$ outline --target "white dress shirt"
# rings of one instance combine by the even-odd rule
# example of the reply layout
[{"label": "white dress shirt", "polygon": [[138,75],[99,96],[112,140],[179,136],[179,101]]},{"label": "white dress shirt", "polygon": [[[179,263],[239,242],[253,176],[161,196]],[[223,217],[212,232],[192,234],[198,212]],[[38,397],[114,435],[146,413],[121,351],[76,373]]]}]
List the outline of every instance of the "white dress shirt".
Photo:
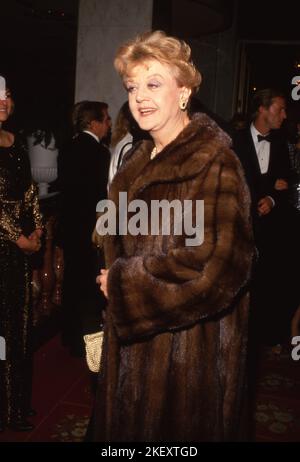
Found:
[{"label": "white dress shirt", "polygon": [[[261,173],[262,174],[268,173],[267,172],[269,167],[270,153],[270,142],[266,140],[258,141],[258,135],[265,136],[260,133],[255,127],[253,123],[251,123],[250,129],[255,148],[258,160]],[[268,196],[271,200],[274,208],[275,202],[273,198],[274,197]]]},{"label": "white dress shirt", "polygon": [[259,142],[258,139],[257,135],[259,135],[263,136],[255,127],[253,123],[252,122],[250,129],[255,148],[260,168],[260,170],[262,174],[267,173],[269,165],[270,153],[270,142],[266,140],[263,140]]},{"label": "white dress shirt", "polygon": [[88,134],[92,136],[99,144],[100,142],[100,141],[98,137],[93,133],[88,130],[83,130],[83,132]]}]

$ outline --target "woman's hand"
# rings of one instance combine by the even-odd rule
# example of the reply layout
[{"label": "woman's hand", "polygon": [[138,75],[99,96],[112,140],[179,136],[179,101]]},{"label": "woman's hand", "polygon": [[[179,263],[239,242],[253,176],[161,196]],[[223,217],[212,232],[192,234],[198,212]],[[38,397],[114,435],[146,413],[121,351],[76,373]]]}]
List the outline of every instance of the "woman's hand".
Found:
[{"label": "woman's hand", "polygon": [[40,250],[41,246],[40,240],[34,237],[30,238],[25,237],[27,236],[21,235],[17,241],[16,240],[16,244],[24,253],[29,254],[31,254],[36,252]]},{"label": "woman's hand", "polygon": [[108,297],[107,286],[107,282],[108,274],[109,270],[105,269],[101,269],[100,271],[100,275],[98,275],[96,279],[96,283],[100,285],[100,289],[104,294],[107,299]]},{"label": "woman's hand", "polygon": [[29,238],[30,240],[33,239],[40,240],[41,237],[43,233],[43,230],[41,228],[37,228],[30,234]]}]

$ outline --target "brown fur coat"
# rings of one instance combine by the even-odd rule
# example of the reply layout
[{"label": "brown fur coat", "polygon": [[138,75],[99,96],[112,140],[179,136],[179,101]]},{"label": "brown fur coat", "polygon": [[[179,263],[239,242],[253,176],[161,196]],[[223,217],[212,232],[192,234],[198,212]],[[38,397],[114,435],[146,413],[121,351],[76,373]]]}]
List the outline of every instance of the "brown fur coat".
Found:
[{"label": "brown fur coat", "polygon": [[128,191],[128,201],[141,198],[148,203],[153,199],[204,199],[205,232],[203,245],[186,247],[184,243],[185,236],[140,235],[112,236],[106,240],[106,260],[110,269],[108,281],[109,299],[105,337],[95,414],[95,441],[218,441],[239,439],[239,434],[244,397],[248,309],[248,297],[245,287],[249,279],[254,247],[249,216],[249,195],[239,161],[229,147],[230,140],[213,121],[203,114],[198,114],[193,120],[154,160],[150,160],[150,153],[153,147],[152,141],[146,141],[139,145],[116,176],[111,187],[110,198],[118,204],[118,191]]}]

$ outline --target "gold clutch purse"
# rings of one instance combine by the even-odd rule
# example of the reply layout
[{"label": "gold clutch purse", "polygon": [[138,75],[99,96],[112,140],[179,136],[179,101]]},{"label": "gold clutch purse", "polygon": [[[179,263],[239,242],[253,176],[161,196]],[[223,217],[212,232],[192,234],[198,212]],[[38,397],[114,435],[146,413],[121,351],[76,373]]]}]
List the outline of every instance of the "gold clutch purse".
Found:
[{"label": "gold clutch purse", "polygon": [[93,334],[84,335],[85,348],[86,352],[86,359],[89,370],[93,372],[99,372],[100,368],[101,355],[102,351],[103,338],[104,332],[100,331]]}]

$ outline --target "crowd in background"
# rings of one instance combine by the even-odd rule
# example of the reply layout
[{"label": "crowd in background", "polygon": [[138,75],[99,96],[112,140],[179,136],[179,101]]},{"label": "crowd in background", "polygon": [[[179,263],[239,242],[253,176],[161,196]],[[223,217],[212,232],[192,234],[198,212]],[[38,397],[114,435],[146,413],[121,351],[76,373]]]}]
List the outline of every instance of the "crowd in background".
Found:
[{"label": "crowd in background", "polygon": [[[62,341],[73,355],[84,356],[86,347],[83,338],[104,329],[104,342],[95,411],[88,438],[97,440],[164,439],[196,439],[201,426],[201,439],[215,440],[245,438],[245,434],[237,436],[238,409],[242,408],[243,377],[233,375],[233,369],[242,373],[241,351],[246,352],[244,331],[249,333],[248,353],[244,359],[253,380],[261,345],[268,345],[276,355],[300,332],[300,294],[297,269],[300,259],[300,121],[288,118],[285,95],[272,89],[259,90],[253,95],[250,114],[236,113],[229,123],[206,110],[195,94],[202,78],[190,60],[189,47],[174,39],[153,33],[127,45],[118,51],[115,66],[127,86],[129,102],[123,104],[113,124],[109,114],[109,102],[79,101],[71,110],[71,128],[59,140],[58,179],[55,185],[60,194],[59,227],[56,243],[64,249],[64,265]],[[0,364],[0,432],[8,426],[17,431],[31,431],[30,415],[32,344],[31,255],[40,249],[43,226],[36,189],[31,179],[26,147],[17,130],[11,132],[8,123],[14,107],[9,88],[0,101],[0,249],[1,269],[0,292],[0,333],[7,341],[7,361]],[[180,239],[109,238],[104,242],[95,232],[97,203],[107,197],[114,198],[121,189],[142,200],[204,198],[206,206],[205,242],[200,251],[183,249]],[[165,125],[149,126],[147,116],[156,112],[159,105]],[[218,370],[206,369],[215,357],[224,362],[223,377]],[[165,84],[163,105],[156,93],[150,93]],[[153,48],[159,57],[156,61],[146,51],[145,44]],[[218,420],[214,412],[220,401],[224,416]],[[226,389],[221,398],[217,388],[220,380]],[[135,46],[142,57],[138,62],[134,56]],[[250,295],[249,328],[246,304]],[[93,388],[97,388],[97,374],[93,374]],[[197,383],[204,387],[197,398]],[[195,421],[186,422],[193,413]],[[208,423],[199,420],[204,414]]]}]

